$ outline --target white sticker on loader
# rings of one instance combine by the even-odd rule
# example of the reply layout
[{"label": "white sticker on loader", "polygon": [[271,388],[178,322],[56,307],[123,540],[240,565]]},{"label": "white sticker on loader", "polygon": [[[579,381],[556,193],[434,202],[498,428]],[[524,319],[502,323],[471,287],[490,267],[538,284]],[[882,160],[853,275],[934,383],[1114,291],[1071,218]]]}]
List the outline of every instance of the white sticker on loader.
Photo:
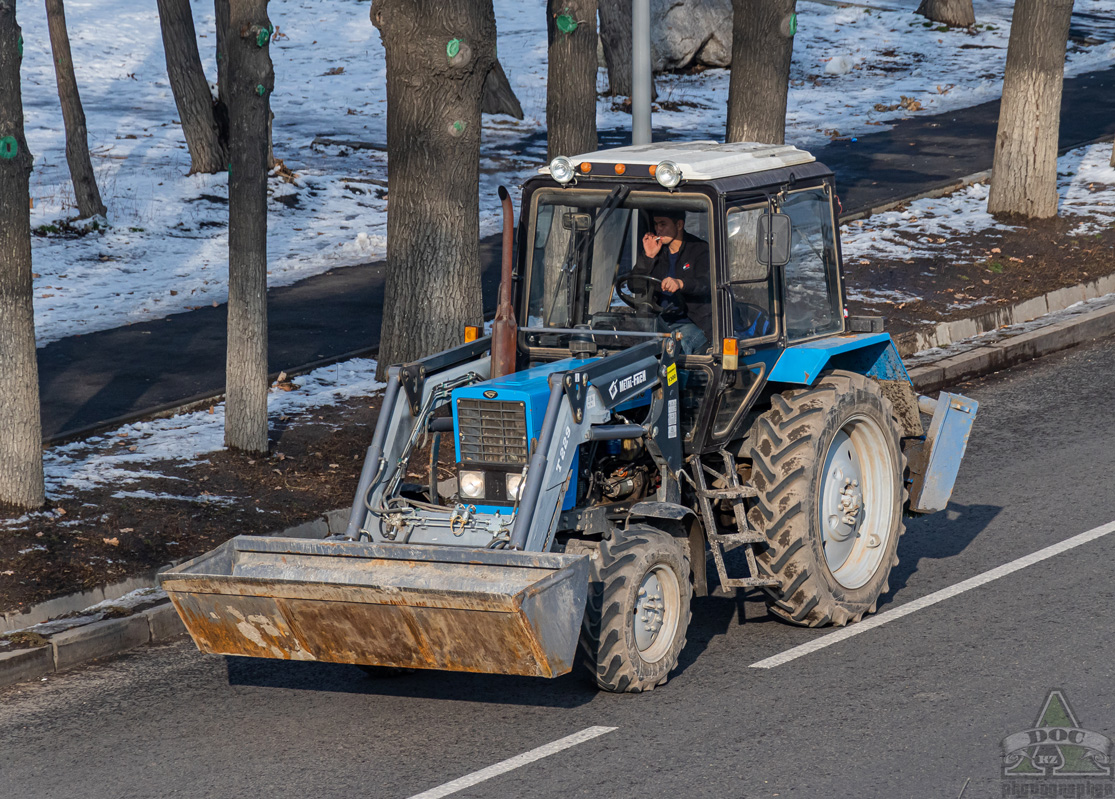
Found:
[{"label": "white sticker on loader", "polygon": [[563,433],[557,460],[554,465],[554,472],[559,474],[562,470],[562,465],[565,459],[571,435],[571,427],[567,424]]},{"label": "white sticker on loader", "polygon": [[668,438],[673,439],[678,437],[678,430],[677,419],[678,415],[677,410],[677,399],[670,399],[667,404],[668,416],[668,427],[667,432]]}]

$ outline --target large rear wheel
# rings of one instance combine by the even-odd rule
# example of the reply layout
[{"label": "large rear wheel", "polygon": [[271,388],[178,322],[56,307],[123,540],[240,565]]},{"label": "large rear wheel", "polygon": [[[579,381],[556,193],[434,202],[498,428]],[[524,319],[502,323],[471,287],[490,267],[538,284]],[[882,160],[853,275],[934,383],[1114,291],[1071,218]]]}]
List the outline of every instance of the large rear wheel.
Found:
[{"label": "large rear wheel", "polygon": [[592,560],[592,571],[581,645],[591,677],[601,689],[616,692],[635,692],[648,691],[665,682],[670,672],[677,664],[691,616],[690,604],[692,595],[689,561],[686,544],[665,532],[646,525],[633,525],[626,530],[616,532],[611,539],[602,541]]},{"label": "large rear wheel", "polygon": [[780,581],[779,587],[769,590],[771,612],[788,621],[806,626],[843,625],[876,610],[878,598],[889,590],[888,576],[895,563],[898,540],[904,531],[902,508],[905,497],[903,478],[905,463],[899,440],[900,424],[889,401],[875,382],[861,375],[839,371],[823,376],[813,387],[772,396],[772,408],[758,419],[751,433],[752,481],[759,493],[748,519],[768,540],[756,555],[761,572]]}]

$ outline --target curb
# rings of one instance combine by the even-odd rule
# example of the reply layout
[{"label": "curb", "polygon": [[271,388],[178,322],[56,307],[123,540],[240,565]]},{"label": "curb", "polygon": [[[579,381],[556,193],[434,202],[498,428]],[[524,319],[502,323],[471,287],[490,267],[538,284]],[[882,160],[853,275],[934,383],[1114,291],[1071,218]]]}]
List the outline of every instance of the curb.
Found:
[{"label": "curb", "polygon": [[117,599],[131,592],[139,589],[155,587],[157,583],[156,577],[158,573],[181,563],[186,559],[179,559],[160,567],[143,572],[116,583],[47,600],[27,608],[13,610],[0,614],[0,634],[29,627],[79,611],[99,603]]},{"label": "curb", "polygon": [[994,342],[912,369],[909,373],[916,389],[922,392],[931,392],[965,380],[989,374],[1031,360],[1071,348],[1115,333],[1115,306],[1108,306],[1035,330]]},{"label": "curb", "polygon": [[[164,642],[186,634],[186,630],[174,606],[167,600],[126,617],[99,621],[75,627],[46,636],[47,644],[34,648],[0,652],[0,689],[16,683],[39,679],[80,666],[97,659],[118,655],[147,644]],[[156,573],[177,564],[170,564],[140,578],[133,578],[117,586],[126,586],[127,590],[99,589],[50,600],[13,617],[22,618],[28,626],[45,621],[44,610],[53,610],[55,616],[84,608],[101,600],[117,598],[132,590],[157,586]],[[316,519],[275,533],[278,537],[321,538],[344,531],[347,525],[350,508],[341,508],[326,512]]]},{"label": "curb", "polygon": [[172,605],[167,602],[126,617],[102,621],[64,631],[51,636],[46,646],[0,653],[0,688],[24,681],[46,678],[50,675],[67,670],[99,658],[116,655],[149,643],[157,643],[184,635],[186,630]]},{"label": "curb", "polygon": [[[27,608],[0,613],[0,635],[12,631],[23,629],[77,612],[104,601],[117,599],[138,589],[158,587],[157,574],[184,562],[189,558],[181,558],[157,568],[131,577],[118,583],[47,600]],[[343,533],[346,529],[350,508],[343,508],[328,511],[313,520],[273,533],[276,537],[311,538],[323,538],[329,535]]]},{"label": "curb", "polygon": [[[48,644],[35,648],[0,653],[0,688],[67,670],[99,658],[117,655],[143,645],[170,640],[185,634],[186,630],[172,604],[167,601],[127,617],[102,621],[50,635]],[[965,380],[989,374],[1017,364],[1068,349],[1115,333],[1115,304],[1075,316],[1038,329],[986,344],[909,370],[910,377],[919,392],[928,393]],[[347,524],[349,508],[331,510],[316,519],[280,532],[278,536],[302,538],[320,538],[343,531]]]},{"label": "curb", "polygon": [[959,341],[972,338],[1008,325],[1030,322],[1048,314],[1064,310],[1075,304],[1115,293],[1115,274],[1101,277],[1093,281],[1055,290],[1040,296],[1019,302],[1009,306],[996,308],[980,315],[939,323],[927,329],[916,329],[899,334],[894,337],[899,352],[904,358],[932,348],[942,348]]}]

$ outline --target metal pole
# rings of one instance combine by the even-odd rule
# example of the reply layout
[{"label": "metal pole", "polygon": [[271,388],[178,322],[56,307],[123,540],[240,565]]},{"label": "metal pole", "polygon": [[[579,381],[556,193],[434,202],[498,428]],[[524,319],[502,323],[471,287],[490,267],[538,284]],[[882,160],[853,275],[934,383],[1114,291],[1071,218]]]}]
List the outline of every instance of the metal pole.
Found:
[{"label": "metal pole", "polygon": [[650,144],[652,140],[651,125],[651,107],[652,85],[650,42],[650,0],[632,0],[632,141],[633,145]]}]

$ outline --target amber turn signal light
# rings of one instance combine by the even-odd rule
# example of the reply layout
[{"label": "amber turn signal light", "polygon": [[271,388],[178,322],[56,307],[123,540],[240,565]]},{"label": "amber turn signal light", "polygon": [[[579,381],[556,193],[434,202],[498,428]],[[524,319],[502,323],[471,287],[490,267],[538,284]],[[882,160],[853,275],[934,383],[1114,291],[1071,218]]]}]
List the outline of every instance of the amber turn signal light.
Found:
[{"label": "amber turn signal light", "polygon": [[467,325],[464,330],[464,343],[470,343],[477,340],[481,337],[482,330],[481,326]]},{"label": "amber turn signal light", "polygon": [[591,163],[587,162],[582,162],[579,166],[580,170],[584,173],[589,173],[592,167]]},{"label": "amber turn signal light", "polygon": [[615,173],[618,175],[623,175],[626,170],[625,164],[617,163],[614,167]]},{"label": "amber turn signal light", "polygon": [[729,371],[733,371],[738,369],[738,360],[739,350],[738,339],[732,338],[724,338],[722,343],[723,363],[723,369]]}]

